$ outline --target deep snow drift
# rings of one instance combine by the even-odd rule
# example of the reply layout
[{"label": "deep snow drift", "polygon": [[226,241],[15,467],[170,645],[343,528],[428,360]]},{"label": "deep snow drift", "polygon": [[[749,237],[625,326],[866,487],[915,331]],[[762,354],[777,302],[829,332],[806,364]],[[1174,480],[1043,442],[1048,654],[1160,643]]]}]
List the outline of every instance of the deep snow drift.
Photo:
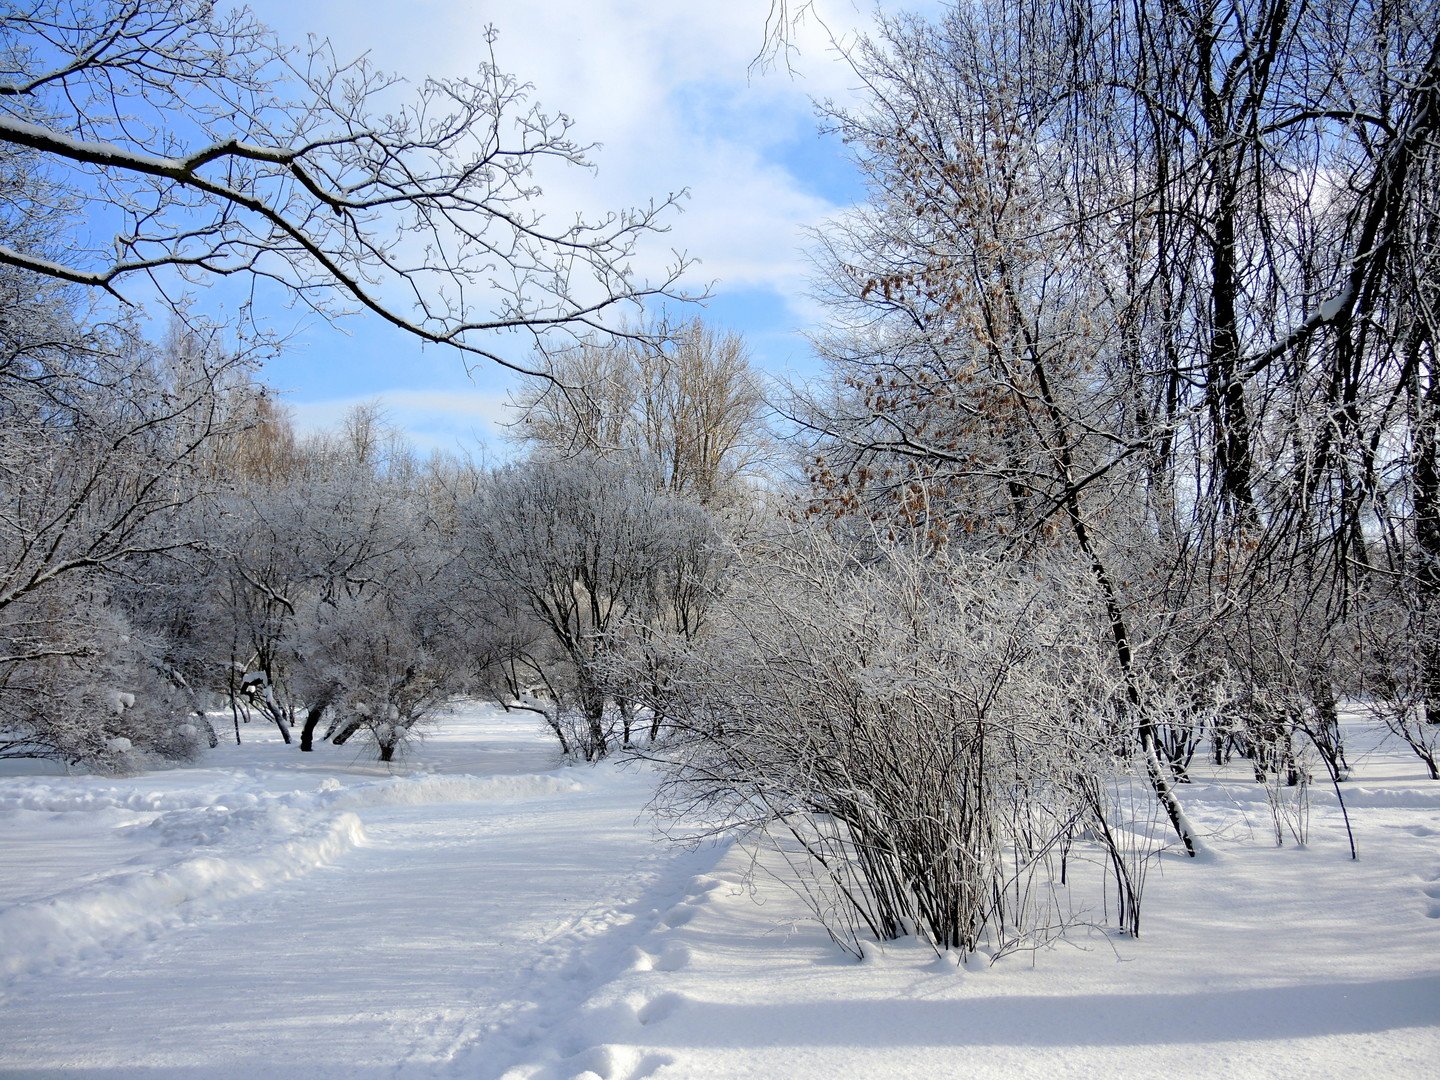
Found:
[{"label": "deep snow drift", "polygon": [[475,708],[448,719],[407,763],[390,772],[341,747],[301,755],[251,725],[243,747],[221,745],[199,766],[125,779],[31,775],[0,776],[0,1075],[131,1077],[558,1077],[1255,1076],[1436,1076],[1440,1039],[1440,787],[1357,720],[1348,727],[1355,778],[1344,787],[1361,854],[1351,863],[1333,792],[1315,787],[1308,846],[1275,848],[1264,790],[1239,766],[1183,790],[1189,815],[1209,836],[1210,857],[1198,863],[1166,853],[1149,873],[1141,940],[1107,932],[1101,900],[1059,946],[959,968],[917,943],[886,946],[857,964],[834,948],[789,893],[737,846],[684,847],[656,840],[644,811],[652,780],[643,766],[560,767],[546,735],[528,719]]}]

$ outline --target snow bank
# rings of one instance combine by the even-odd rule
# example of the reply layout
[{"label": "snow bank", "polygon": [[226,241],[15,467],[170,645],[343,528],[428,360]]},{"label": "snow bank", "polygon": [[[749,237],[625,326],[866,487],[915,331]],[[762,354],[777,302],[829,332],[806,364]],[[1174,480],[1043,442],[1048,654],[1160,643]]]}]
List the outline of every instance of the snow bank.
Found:
[{"label": "snow bank", "polygon": [[267,792],[254,777],[234,777],[243,786],[231,791],[209,791],[194,789],[148,790],[96,783],[93,778],[79,777],[56,782],[14,782],[0,790],[0,813],[19,810],[58,813],[91,813],[112,808],[139,813],[160,813],[205,808],[234,811],[270,803],[300,808],[344,807],[353,808],[457,802],[517,800],[578,793],[586,786],[565,772],[531,774],[484,776],[430,774],[392,777],[368,783],[344,784],[333,777],[325,779],[315,791]]},{"label": "snow bank", "polygon": [[31,903],[0,910],[0,977],[8,980],[112,953],[127,937],[154,932],[188,920],[196,906],[242,897],[325,865],[365,840],[358,816],[346,812],[321,821],[304,820],[295,810],[275,805],[248,811],[182,810],[151,823],[162,848],[214,847],[215,853],[185,857],[170,865],[123,873]]},{"label": "snow bank", "polygon": [[36,782],[25,784],[14,783],[0,790],[0,813],[17,810],[42,811],[56,813],[86,813],[109,809],[119,809],[138,813],[159,812],[211,805],[231,807],[258,804],[264,793],[237,791],[209,794],[192,790],[151,791],[96,784],[90,777],[77,777],[51,783]]},{"label": "snow bank", "polygon": [[300,876],[336,860],[366,839],[360,812],[377,808],[491,802],[506,803],[579,794],[588,788],[569,771],[483,776],[432,773],[371,779],[345,775],[295,774],[304,787],[273,791],[277,776],[255,768],[191,773],[176,771],[122,781],[99,777],[13,777],[0,784],[0,825],[34,845],[48,842],[54,852],[78,839],[113,856],[68,879],[40,874],[0,886],[0,982],[118,953],[129,943],[194,919],[198,913]]}]

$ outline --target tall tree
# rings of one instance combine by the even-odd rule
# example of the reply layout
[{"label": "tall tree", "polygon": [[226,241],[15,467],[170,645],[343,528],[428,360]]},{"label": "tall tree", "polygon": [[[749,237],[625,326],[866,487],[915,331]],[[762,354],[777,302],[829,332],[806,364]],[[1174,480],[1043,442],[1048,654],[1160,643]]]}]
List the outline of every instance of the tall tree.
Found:
[{"label": "tall tree", "polygon": [[661,322],[632,340],[604,342],[593,338],[549,358],[546,369],[550,382],[533,382],[512,395],[512,405],[519,413],[510,430],[519,441],[546,455],[584,454],[623,460],[650,475],[663,490],[692,497],[707,505],[731,503],[741,495],[743,482],[760,474],[766,461],[769,440],[765,420],[767,407],[743,339],[736,333],[716,330],[695,319],[671,331]]}]

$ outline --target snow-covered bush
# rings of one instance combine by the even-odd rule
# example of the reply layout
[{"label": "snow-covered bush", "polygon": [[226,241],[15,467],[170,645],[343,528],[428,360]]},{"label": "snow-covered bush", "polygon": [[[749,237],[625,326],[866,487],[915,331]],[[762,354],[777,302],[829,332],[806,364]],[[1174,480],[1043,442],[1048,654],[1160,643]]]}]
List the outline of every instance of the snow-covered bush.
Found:
[{"label": "snow-covered bush", "polygon": [[1361,661],[1363,700],[1370,712],[1423,762],[1432,780],[1440,780],[1440,711],[1435,707],[1440,695],[1431,681],[1431,669],[1425,662],[1424,650],[1413,647],[1416,641],[1431,643],[1440,637],[1440,619],[1437,614],[1391,596],[1383,595],[1371,598],[1361,620]]},{"label": "snow-covered bush", "polygon": [[423,721],[459,691],[450,665],[428,648],[413,619],[383,594],[354,599],[340,597],[329,603],[312,600],[302,606],[292,642],[302,659],[293,678],[298,692],[307,700],[325,704],[333,713],[334,742],[342,744],[359,731],[372,738],[381,761],[391,761]]},{"label": "snow-covered bush", "polygon": [[39,757],[111,772],[132,772],[154,758],[172,760],[192,758],[207,742],[210,732],[203,717],[194,716],[185,694],[163,675],[158,643],[136,629],[101,595],[59,587],[6,606],[0,613],[0,648],[7,658],[0,666],[0,757]]},{"label": "snow-covered bush", "polygon": [[[1061,878],[1061,851],[1095,819],[1126,830],[1101,792],[1112,777],[1129,775],[1130,728],[1116,721],[1118,694],[1103,647],[1085,618],[1084,579],[1025,564],[967,556],[926,557],[890,544],[853,548],[822,532],[801,532],[740,569],[708,632],[689,645],[671,644],[672,673],[660,702],[673,732],[657,753],[667,770],[659,807],[678,816],[703,811],[715,828],[742,826],[764,833],[797,857],[798,886],[839,943],[856,951],[863,932],[885,939],[918,933],[937,948],[969,953],[987,939],[998,948],[1045,934],[1066,916],[1048,897]],[[1104,847],[1112,841],[1103,828],[1085,834]]]},{"label": "snow-covered bush", "polygon": [[457,598],[456,563],[441,548],[431,530],[417,529],[395,558],[387,561],[377,580],[363,586],[313,591],[297,604],[293,628],[283,646],[291,658],[291,688],[308,709],[306,740],[324,710],[332,714],[331,730],[338,745],[361,731],[375,743],[381,761],[390,762],[433,714],[465,690],[469,683],[474,661],[464,653],[465,640]]}]

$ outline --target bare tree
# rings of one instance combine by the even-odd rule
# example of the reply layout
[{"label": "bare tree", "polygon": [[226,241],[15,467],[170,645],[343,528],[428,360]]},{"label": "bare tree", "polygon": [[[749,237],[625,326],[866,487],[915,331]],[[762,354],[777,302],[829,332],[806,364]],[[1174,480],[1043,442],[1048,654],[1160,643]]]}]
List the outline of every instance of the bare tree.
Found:
[{"label": "bare tree", "polygon": [[483,484],[466,509],[465,556],[477,577],[490,584],[508,654],[503,649],[494,668],[502,676],[494,688],[503,703],[541,711],[565,748],[578,749],[588,761],[607,755],[615,726],[629,736],[628,696],[636,687],[615,683],[611,660],[634,637],[659,626],[695,628],[702,616],[704,597],[716,590],[723,561],[714,551],[721,545],[714,524],[699,506],[659,492],[619,464],[587,457],[529,462],[501,469]]},{"label": "bare tree", "polygon": [[[637,279],[630,266],[644,235],[658,231],[677,196],[589,221],[548,217],[538,210],[537,172],[553,163],[588,168],[588,148],[572,139],[569,119],[531,103],[529,87],[498,68],[492,51],[470,78],[427,81],[397,105],[398,84],[364,59],[339,63],[325,44],[300,51],[285,48],[245,10],[224,14],[207,0],[29,0],[0,14],[0,145],[25,149],[43,158],[76,213],[64,218],[63,242],[46,248],[10,238],[0,246],[0,264],[120,296],[138,282],[171,294],[179,282],[241,274],[276,283],[301,302],[326,312],[339,307],[368,311],[416,338],[524,370],[494,343],[505,332],[524,332],[543,344],[554,330],[606,332],[611,308],[673,293],[683,258],[653,284]],[[6,216],[32,214],[37,208],[20,201],[5,203]],[[108,237],[94,244],[87,238],[102,227]]]},{"label": "bare tree", "polygon": [[292,683],[314,718],[327,709],[333,713],[333,740],[338,746],[362,730],[376,746],[381,762],[389,762],[414,738],[419,728],[466,687],[473,664],[459,647],[461,614],[451,599],[453,553],[444,553],[429,533],[401,558],[394,561],[378,584],[353,595],[312,593],[300,603],[287,645],[294,656]]},{"label": "bare tree", "polygon": [[297,711],[304,709],[301,750],[311,750],[317,724],[331,702],[318,681],[310,680],[303,689],[291,686],[290,674],[305,667],[294,646],[294,624],[302,606],[366,601],[384,590],[387,575],[403,573],[413,560],[422,560],[429,541],[413,480],[408,448],[373,406],[363,405],[351,410],[336,433],[320,433],[301,443],[286,474],[271,484],[252,477],[228,498],[226,523],[212,536],[211,549],[219,559],[214,591],[226,597],[212,623],[228,636],[228,647],[215,649],[214,660],[225,674],[220,686],[235,705],[253,705],[278,727],[287,743]]},{"label": "bare tree", "polygon": [[1065,547],[1092,578],[1152,785],[1188,849],[1197,846],[1159,757],[1158,714],[1143,700],[1134,611],[1108,535],[1122,503],[1109,494],[1131,481],[1134,452],[1123,437],[1128,387],[1104,377],[1112,367],[1110,326],[1123,321],[1129,298],[1120,261],[1125,218],[1083,211],[1107,181],[1046,136],[1064,83],[1048,27],[1019,16],[956,9],[939,27],[907,18],[884,24],[885,41],[866,44],[856,64],[874,92],[866,108],[833,114],[839,131],[860,151],[873,191],[871,202],[821,238],[834,301],[845,312],[839,333],[823,344],[838,368],[840,412],[821,401],[807,419],[823,436],[811,471],[825,508],[842,513],[879,502],[894,527],[923,530],[925,542],[1028,551]]},{"label": "bare tree", "polygon": [[511,405],[519,414],[510,429],[515,438],[544,454],[559,455],[578,453],[622,459],[651,475],[663,490],[695,498],[707,505],[734,503],[743,493],[743,482],[763,471],[769,446],[764,397],[741,336],[715,330],[696,319],[672,331],[659,323],[636,337],[661,341],[658,347],[640,340],[603,342],[593,338],[550,357],[546,369],[551,381],[528,385],[513,393]]}]

